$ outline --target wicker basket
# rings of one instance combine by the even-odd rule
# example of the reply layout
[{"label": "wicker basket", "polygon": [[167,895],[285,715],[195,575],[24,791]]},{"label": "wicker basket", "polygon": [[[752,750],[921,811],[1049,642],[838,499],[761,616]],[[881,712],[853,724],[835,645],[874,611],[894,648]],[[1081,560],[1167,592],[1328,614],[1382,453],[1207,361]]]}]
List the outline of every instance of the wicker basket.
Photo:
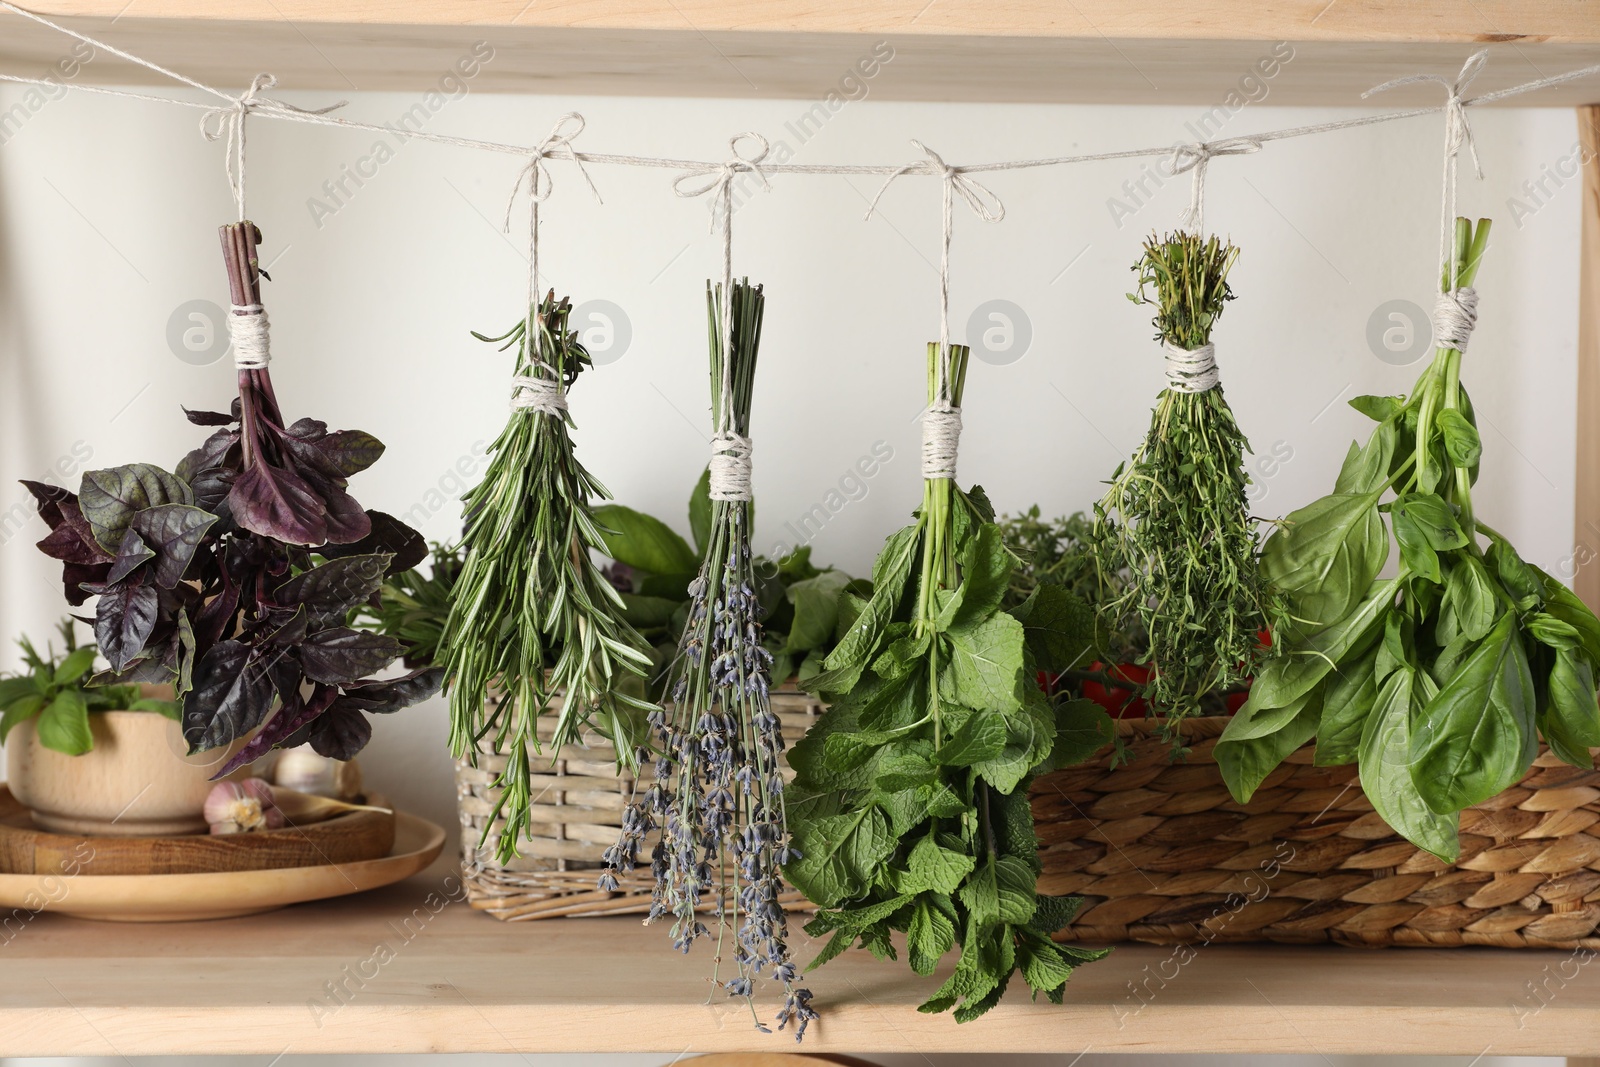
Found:
[{"label": "wicker basket", "polygon": [[[520,857],[505,865],[494,858],[502,823],[488,820],[498,798],[493,784],[507,762],[504,754],[480,753],[475,767],[467,759],[456,762],[458,808],[462,824],[463,879],[470,906],[505,920],[645,913],[649,911],[653,880],[647,867],[621,879],[617,892],[596,889],[603,851],[618,840],[622,813],[635,788],[649,786],[652,772],[646,767],[638,777],[617,774],[612,745],[591,735],[582,748],[567,747],[558,759],[530,754],[534,797],[531,834],[518,843]],[[788,688],[771,693],[771,706],[780,718],[786,741],[799,739],[823,708],[813,697]],[[539,738],[549,741],[555,716],[545,715],[539,723]],[[804,898],[792,891],[780,899],[785,906],[805,907]],[[490,826],[488,837],[479,848],[486,826]]]},{"label": "wicker basket", "polygon": [[1416,848],[1385,826],[1361,791],[1354,766],[1315,767],[1307,745],[1269,776],[1247,805],[1231,799],[1211,753],[1227,719],[1201,718],[1182,724],[1192,754],[1177,764],[1153,720],[1125,720],[1117,723],[1128,757],[1112,769],[1110,747],[1092,763],[1043,776],[1033,786],[1032,800],[1042,847],[1042,893],[1084,895],[1089,901],[1065,936],[1086,941],[1141,941],[1170,944],[1222,941],[1337,942],[1362,945],[1600,948],[1600,772],[1572,768],[1544,751],[1519,785],[1461,814],[1461,857],[1453,867]]}]

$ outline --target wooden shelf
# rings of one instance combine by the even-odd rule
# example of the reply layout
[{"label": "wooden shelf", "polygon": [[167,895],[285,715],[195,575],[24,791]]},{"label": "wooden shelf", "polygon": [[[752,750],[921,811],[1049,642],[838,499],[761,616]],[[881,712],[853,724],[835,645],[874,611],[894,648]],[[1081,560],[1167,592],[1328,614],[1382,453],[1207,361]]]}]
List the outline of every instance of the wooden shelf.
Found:
[{"label": "wooden shelf", "polygon": [[[1487,43],[1495,56],[1473,90],[1486,91],[1600,61],[1600,5],[1584,0],[1204,0],[1179,5],[1163,0],[814,0],[805,4],[719,0],[282,0],[264,5],[235,0],[75,0],[39,0],[34,9],[214,85],[238,85],[245,71],[271,70],[285,88],[428,90],[481,40],[494,51],[472,82],[474,90],[548,93],[823,98],[861,92],[844,79],[885,40],[894,54],[866,85],[874,99],[1221,104],[1277,41],[1294,42],[1294,59],[1269,85],[1266,103],[1359,105],[1359,92],[1395,75],[1419,71],[1453,73],[1473,47]],[[71,41],[43,27],[0,13],[0,70],[39,73],[70,52]],[[1600,102],[1600,78],[1544,91],[1519,103],[1552,106]],[[152,76],[112,57],[99,57],[78,76],[99,83],[148,83]],[[1419,86],[1388,93],[1385,108],[1438,102],[1438,86]]]},{"label": "wooden shelf", "polygon": [[[706,1006],[708,951],[681,958],[667,944],[665,928],[642,929],[633,917],[503,924],[443,898],[445,874],[436,872],[384,890],[246,919],[188,924],[118,925],[21,914],[5,922],[5,995],[0,998],[0,1056],[435,1052],[793,1051],[787,1036],[757,1034],[745,1009],[721,996]],[[1576,1055],[1600,1053],[1600,984],[1567,952],[1214,945],[1179,967],[1170,949],[1128,945],[1076,974],[1062,1008],[1014,995],[983,1020],[964,1026],[914,1010],[933,987],[903,967],[850,953],[808,976],[824,1016],[801,1051],[853,1053],[1050,1052],[1370,1053]],[[1547,1004],[1535,1013],[1528,982],[1540,988]],[[328,992],[341,983],[349,990],[342,1005]],[[795,939],[802,960],[812,951],[803,935]],[[1145,989],[1143,1010],[1129,983]]]}]

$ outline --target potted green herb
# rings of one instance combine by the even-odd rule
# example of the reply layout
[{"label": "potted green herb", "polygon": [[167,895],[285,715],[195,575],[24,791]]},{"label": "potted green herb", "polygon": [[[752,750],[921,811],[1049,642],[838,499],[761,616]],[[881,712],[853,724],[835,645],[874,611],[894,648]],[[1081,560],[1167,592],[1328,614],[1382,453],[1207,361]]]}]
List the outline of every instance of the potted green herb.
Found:
[{"label": "potted green herb", "polygon": [[97,834],[145,834],[194,832],[205,828],[201,810],[218,758],[189,759],[184,756],[178,703],[157,695],[162,689],[129,684],[98,686],[88,684],[96,665],[97,647],[77,644],[74,621],[68,618],[58,626],[63,646],[59,657],[52,643],[42,652],[26,637],[19,640],[25,670],[0,678],[0,740],[7,748],[7,785],[15,798],[31,810],[35,822],[46,829]]}]

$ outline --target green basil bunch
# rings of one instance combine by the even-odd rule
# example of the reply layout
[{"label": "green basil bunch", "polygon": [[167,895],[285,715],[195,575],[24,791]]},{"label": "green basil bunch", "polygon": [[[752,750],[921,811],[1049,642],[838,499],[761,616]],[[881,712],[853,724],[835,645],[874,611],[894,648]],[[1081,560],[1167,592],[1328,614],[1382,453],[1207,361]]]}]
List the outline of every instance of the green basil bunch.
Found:
[{"label": "green basil bunch", "polygon": [[[1449,862],[1459,856],[1458,813],[1518,783],[1538,753],[1541,734],[1561,759],[1587,768],[1600,737],[1595,675],[1600,662],[1600,620],[1557,580],[1523,560],[1508,540],[1476,517],[1471,499],[1482,453],[1472,403],[1460,379],[1461,349],[1440,346],[1409,397],[1360,397],[1350,403],[1379,424],[1363,447],[1352,444],[1331,494],[1289,515],[1262,549],[1264,574],[1289,598],[1292,616],[1284,654],[1258,672],[1249,699],[1218,742],[1216,756],[1233,795],[1245,801],[1286,755],[1314,737],[1318,765],[1359,762],[1362,786],[1379,814],[1410,841]],[[1476,294],[1468,294],[1487,243],[1491,221],[1459,219],[1441,289],[1474,315]],[[1399,552],[1398,574],[1378,579],[1390,556],[1391,539]]]}]

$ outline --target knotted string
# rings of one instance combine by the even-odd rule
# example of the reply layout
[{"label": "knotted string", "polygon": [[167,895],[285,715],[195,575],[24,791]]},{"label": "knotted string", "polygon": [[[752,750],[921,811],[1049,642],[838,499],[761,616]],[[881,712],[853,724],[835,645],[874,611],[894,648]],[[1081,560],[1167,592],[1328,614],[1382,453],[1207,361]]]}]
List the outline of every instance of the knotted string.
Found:
[{"label": "knotted string", "polygon": [[925,158],[902,166],[889,175],[870,203],[864,218],[870,220],[885,191],[900,176],[915,172],[927,173],[942,178],[941,220],[939,372],[935,400],[922,417],[924,469],[925,477],[954,478],[961,422],[958,409],[951,403],[949,321],[950,250],[952,242],[954,197],[957,193],[982,220],[993,223],[1003,221],[1005,206],[993,192],[955,167],[946,164],[942,157],[914,138],[911,144],[924,153]]},{"label": "knotted string", "polygon": [[[722,236],[722,281],[719,305],[719,331],[722,337],[725,371],[721,376],[721,397],[714,429],[710,470],[711,499],[729,501],[751,500],[751,441],[738,433],[733,421],[733,376],[727,369],[734,347],[732,302],[732,184],[741,173],[753,174],[768,192],[771,186],[761,165],[771,149],[768,140],[758,133],[744,132],[729,139],[730,159],[720,164],[708,166],[679,175],[672,184],[676,196],[690,198],[715,193],[708,206],[710,217],[710,232],[715,232],[720,221]],[[746,138],[756,143],[756,151],[747,157],[739,147]]]},{"label": "knotted string", "polygon": [[562,373],[542,360],[542,329],[538,291],[538,245],[540,204],[551,194],[553,183],[544,161],[547,157],[560,154],[573,161],[598,201],[603,202],[597,188],[570,142],[585,129],[585,120],[577,112],[569,112],[558,119],[546,139],[529,151],[527,163],[519,173],[508,197],[504,228],[509,233],[512,213],[517,196],[526,181],[530,203],[530,224],[528,244],[529,267],[524,341],[533,371],[549,371],[548,379],[535,374],[514,378],[510,405],[513,410],[534,411],[560,418],[567,409]]},{"label": "knotted string", "polygon": [[1203,209],[1206,178],[1210,159],[1219,156],[1252,154],[1262,149],[1262,141],[1253,138],[1241,137],[1222,140],[1175,145],[1170,158],[1172,176],[1193,171],[1190,205],[1180,218],[1180,227],[1200,235],[1203,230]]},{"label": "knotted string", "polygon": [[1444,105],[1445,127],[1442,193],[1441,259],[1448,278],[1448,291],[1457,290],[1457,263],[1453,248],[1454,222],[1456,217],[1457,163],[1459,151],[1465,145],[1470,151],[1476,176],[1482,180],[1483,173],[1473,134],[1465,110],[1468,103],[1463,94],[1487,63],[1488,50],[1481,50],[1467,59],[1453,83],[1436,74],[1417,74],[1391,80],[1363,93],[1363,99],[1395,87],[1423,82],[1435,82],[1444,87],[1448,96]]},{"label": "knotted string", "polygon": [[1434,308],[1433,323],[1435,345],[1444,348],[1453,348],[1461,352],[1466,352],[1477,318],[1478,295],[1473,287],[1460,287],[1439,294]]},{"label": "knotted string", "polygon": [[261,95],[263,91],[274,88],[277,83],[275,76],[268,73],[258,73],[244,92],[236,97],[223,96],[229,103],[211,108],[202,113],[198,124],[205,141],[225,140],[225,167],[230,189],[238,210],[239,221],[246,221],[246,119],[256,110],[295,113],[305,115],[325,115],[346,105],[346,100],[318,109],[306,109]]},{"label": "knotted string", "polygon": [[259,304],[231,305],[231,312],[227,318],[228,328],[234,354],[234,362],[236,370],[247,371],[266,368],[270,361],[270,326],[268,316],[263,306]]},{"label": "knotted string", "polygon": [[1175,392],[1200,393],[1208,391],[1219,384],[1219,373],[1216,366],[1214,345],[1209,343],[1195,349],[1185,349],[1169,341],[1162,341],[1166,357],[1166,372],[1169,389]]}]

